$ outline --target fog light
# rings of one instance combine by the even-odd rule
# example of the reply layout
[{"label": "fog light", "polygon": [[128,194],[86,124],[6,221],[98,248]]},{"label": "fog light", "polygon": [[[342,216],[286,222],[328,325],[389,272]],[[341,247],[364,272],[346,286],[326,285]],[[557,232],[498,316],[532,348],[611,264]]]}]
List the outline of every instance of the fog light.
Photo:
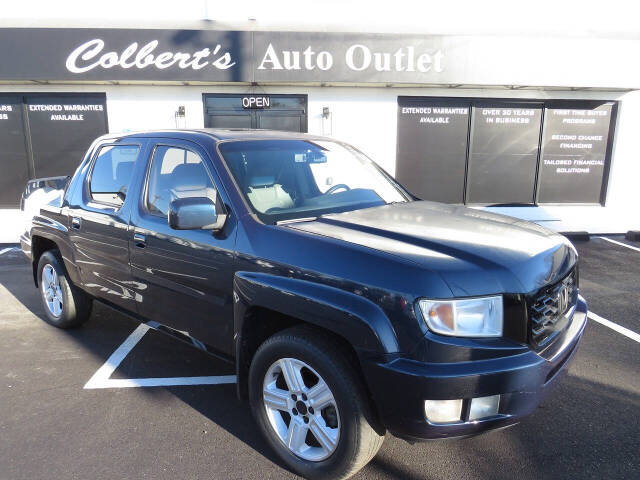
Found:
[{"label": "fog light", "polygon": [[460,421],[462,405],[462,399],[458,399],[454,400],[425,400],[425,414],[429,422],[437,424],[452,423]]},{"label": "fog light", "polygon": [[470,421],[481,419],[487,417],[493,416],[498,414],[500,395],[474,398],[471,401],[469,416]]}]

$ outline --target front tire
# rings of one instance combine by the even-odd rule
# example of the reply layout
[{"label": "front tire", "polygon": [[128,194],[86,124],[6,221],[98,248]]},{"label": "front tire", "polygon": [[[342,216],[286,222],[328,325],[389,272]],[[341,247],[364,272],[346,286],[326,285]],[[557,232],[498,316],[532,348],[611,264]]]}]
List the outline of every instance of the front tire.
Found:
[{"label": "front tire", "polygon": [[81,325],[90,317],[92,302],[89,296],[72,285],[69,279],[63,262],[58,251],[50,250],[45,252],[40,256],[37,269],[37,279],[45,314],[45,320],[56,327],[65,329]]},{"label": "front tire", "polygon": [[274,335],[263,343],[255,354],[250,368],[249,389],[252,412],[266,439],[282,460],[293,470],[306,478],[319,479],[345,479],[356,473],[374,457],[384,440],[384,432],[374,430],[375,421],[362,380],[345,351],[336,344],[335,340],[310,328],[295,327]]}]

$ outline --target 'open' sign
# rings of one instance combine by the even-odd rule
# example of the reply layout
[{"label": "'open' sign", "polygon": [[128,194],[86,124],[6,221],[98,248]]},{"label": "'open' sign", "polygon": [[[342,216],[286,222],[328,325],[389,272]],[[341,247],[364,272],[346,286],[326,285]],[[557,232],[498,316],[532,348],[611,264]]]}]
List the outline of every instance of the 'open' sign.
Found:
[{"label": "'open' sign", "polygon": [[242,105],[244,109],[261,109],[270,108],[270,97],[266,96],[242,96]]}]

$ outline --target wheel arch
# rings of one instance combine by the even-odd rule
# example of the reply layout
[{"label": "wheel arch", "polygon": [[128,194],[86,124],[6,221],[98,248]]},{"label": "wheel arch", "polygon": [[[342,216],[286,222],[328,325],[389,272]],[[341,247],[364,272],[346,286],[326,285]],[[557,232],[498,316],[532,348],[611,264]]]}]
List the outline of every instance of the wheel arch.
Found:
[{"label": "wheel arch", "polygon": [[79,271],[74,261],[73,251],[69,242],[66,238],[47,231],[42,231],[39,229],[32,229],[31,236],[31,252],[32,270],[34,281],[37,288],[37,269],[40,256],[45,252],[49,250],[57,250],[61,256],[63,264],[71,282],[76,286],[80,285]]},{"label": "wheel arch", "polygon": [[55,241],[49,238],[39,235],[33,235],[31,238],[32,267],[33,278],[35,286],[38,287],[37,276],[38,272],[37,272],[39,260],[43,253],[50,250],[54,250],[61,251]]},{"label": "wheel arch", "polygon": [[234,335],[238,396],[243,399],[247,398],[247,382],[249,367],[254,354],[262,342],[277,332],[296,325],[305,325],[332,336],[337,342],[343,345],[358,371],[362,373],[359,360],[362,354],[381,355],[396,353],[398,349],[397,339],[391,323],[379,307],[365,298],[328,286],[301,280],[260,273],[238,272],[234,279]]}]

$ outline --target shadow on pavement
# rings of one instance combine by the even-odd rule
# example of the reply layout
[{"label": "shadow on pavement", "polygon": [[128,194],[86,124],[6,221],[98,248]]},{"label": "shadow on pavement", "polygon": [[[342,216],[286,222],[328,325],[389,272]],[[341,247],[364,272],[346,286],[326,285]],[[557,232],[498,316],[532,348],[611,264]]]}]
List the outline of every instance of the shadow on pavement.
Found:
[{"label": "shadow on pavement", "polygon": [[[222,375],[234,374],[234,367],[164,334],[150,330],[128,355],[113,374],[111,378],[135,378]],[[212,386],[137,388],[152,397],[162,390],[168,391],[274,463],[286,469],[259,434],[247,403],[238,400],[234,385],[216,385]],[[95,301],[90,320],[80,327],[63,331],[64,335],[72,339],[103,363],[140,323]],[[28,262],[22,253],[17,254],[23,257],[7,263],[5,258],[0,268],[0,285],[42,322],[45,328],[56,328],[45,323],[45,315],[38,291],[35,287]]]}]

